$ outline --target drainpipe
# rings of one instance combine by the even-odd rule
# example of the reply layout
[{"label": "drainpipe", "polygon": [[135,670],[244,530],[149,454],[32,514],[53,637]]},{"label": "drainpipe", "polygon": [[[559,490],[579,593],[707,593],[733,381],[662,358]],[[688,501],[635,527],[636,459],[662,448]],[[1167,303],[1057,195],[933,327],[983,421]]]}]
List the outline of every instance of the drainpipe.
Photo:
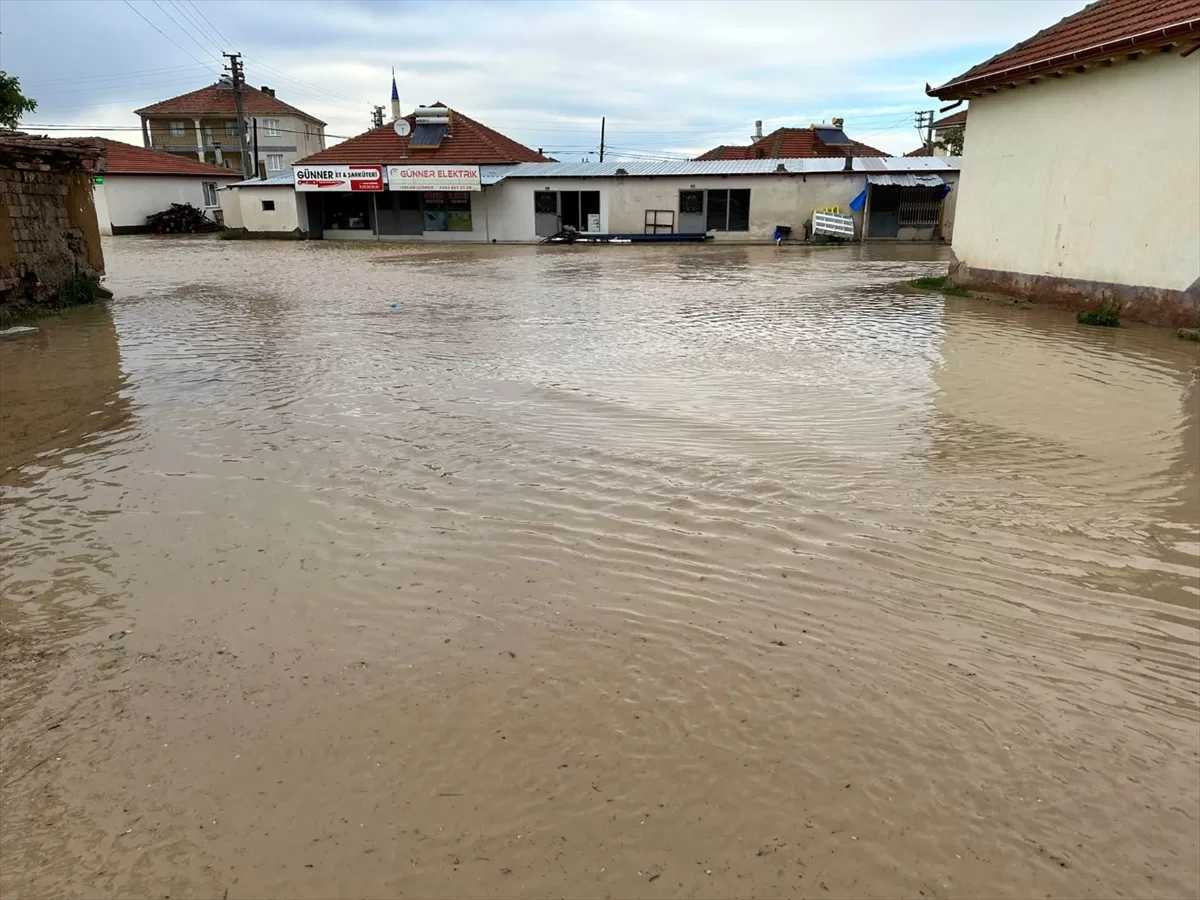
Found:
[{"label": "drainpipe", "polygon": [[489,212],[490,202],[487,196],[486,185],[481,186],[481,197],[485,218],[485,242],[491,244],[490,233],[490,229]]},{"label": "drainpipe", "polygon": [[866,185],[867,196],[864,204],[860,242],[864,243],[867,242],[869,227],[872,191],[869,181]]},{"label": "drainpipe", "polygon": [[146,117],[142,116],[141,119],[141,124],[143,140],[143,144],[145,148],[150,148],[151,146],[150,136]]},{"label": "drainpipe", "polygon": [[204,145],[201,126],[201,118],[195,116],[194,122],[198,161],[205,162]]}]

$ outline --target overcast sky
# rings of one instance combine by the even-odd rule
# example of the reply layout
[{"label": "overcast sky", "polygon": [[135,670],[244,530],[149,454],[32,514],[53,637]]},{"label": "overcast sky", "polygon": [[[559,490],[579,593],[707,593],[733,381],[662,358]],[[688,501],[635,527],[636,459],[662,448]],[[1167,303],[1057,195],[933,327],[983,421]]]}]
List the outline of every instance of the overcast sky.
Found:
[{"label": "overcast sky", "polygon": [[[600,116],[608,116],[607,144],[613,154],[693,155],[720,143],[748,143],[755,118],[764,120],[764,131],[843,116],[849,136],[897,155],[918,147],[912,112],[940,106],[923,94],[926,82],[938,84],[1082,7],[1083,0],[883,0],[877,2],[637,0],[482,0],[428,2],[256,0],[0,0],[0,68],[20,78],[25,92],[40,103],[27,125],[73,126],[68,133],[95,134],[100,127],[137,126],[133,109],[213,83],[221,71],[220,50],[242,51],[249,83],[275,87],[280,98],[328,122],[329,142],[366,130],[372,104],[389,104],[391,67],[395,66],[403,110],[440,100],[534,148],[540,147],[561,159],[577,159],[598,147]],[[108,136],[140,144],[139,132],[106,131]]]}]

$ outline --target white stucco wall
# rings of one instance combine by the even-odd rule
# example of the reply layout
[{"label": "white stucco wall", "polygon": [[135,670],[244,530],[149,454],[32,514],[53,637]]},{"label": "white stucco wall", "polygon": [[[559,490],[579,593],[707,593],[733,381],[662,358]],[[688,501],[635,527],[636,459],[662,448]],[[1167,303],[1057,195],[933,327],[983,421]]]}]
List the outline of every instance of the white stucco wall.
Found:
[{"label": "white stucco wall", "polygon": [[[512,178],[487,188],[490,236],[498,241],[535,242],[534,193],[545,190],[599,190],[601,230],[610,233],[643,233],[646,209],[674,210],[679,224],[679,191],[694,189],[750,188],[750,231],[714,233],[716,241],[770,240],[777,225],[791,225],[794,237],[803,239],[803,223],[810,218],[814,209],[836,206],[849,213],[849,203],[866,187],[865,173],[830,173],[826,174],[637,178],[613,179],[554,179]],[[957,173],[942,173],[954,189],[946,199],[947,234],[954,221],[957,196]],[[861,232],[861,214],[853,213],[857,231]]]},{"label": "white stucco wall", "polygon": [[[107,223],[118,228],[145,226],[147,216],[165,210],[173,203],[186,203],[205,211],[211,219],[212,210],[205,210],[202,182],[211,181],[221,186],[237,180],[238,176],[231,173],[228,177],[131,175],[106,174],[104,184],[96,186],[96,194],[104,193],[103,204],[97,202],[97,214],[102,233],[111,233],[111,226],[106,230]],[[100,205],[105,207],[107,220],[101,217]]]},{"label": "white stucco wall", "polygon": [[485,188],[487,211],[486,225],[492,239],[502,242],[536,242],[543,239],[536,234],[534,194],[545,190],[558,191],[598,191],[600,195],[600,209],[601,233],[610,232],[610,208],[614,181],[610,179],[546,179],[522,178],[509,179]]},{"label": "white stucco wall", "polygon": [[[290,232],[301,226],[301,206],[304,202],[303,195],[299,195],[289,186],[256,187],[252,186],[241,186],[221,192],[221,205],[225,213],[226,227],[242,227],[254,232]],[[263,210],[263,200],[274,202],[275,210]]]},{"label": "white stucco wall", "polygon": [[100,235],[112,235],[112,225],[107,200],[107,195],[104,182],[100,184],[93,184],[93,198]]},{"label": "white stucco wall", "polygon": [[[791,225],[794,239],[804,239],[803,225],[815,209],[836,206],[850,214],[849,204],[868,184],[864,172],[823,174],[633,178],[510,178],[471,194],[473,231],[467,232],[426,232],[422,235],[376,235],[370,231],[325,231],[327,239],[452,242],[536,242],[542,239],[536,232],[534,194],[541,191],[598,191],[600,195],[600,230],[604,233],[644,233],[646,210],[674,210],[677,231],[679,226],[679,194],[681,190],[750,189],[750,230],[714,233],[717,241],[771,241],[776,225]],[[234,217],[239,215],[241,224],[252,231],[284,231],[306,226],[306,216],[286,209],[280,194],[296,195],[286,188],[262,188],[242,187],[226,192],[240,198],[221,201],[224,208],[237,207],[226,215],[227,224],[236,228]],[[958,172],[946,172],[941,175],[953,188],[946,200],[944,218],[946,233],[950,235],[955,216]],[[275,197],[276,214],[262,213],[260,199]],[[857,234],[861,234],[861,213],[853,213]]]},{"label": "white stucco wall", "polygon": [[1178,52],[1148,54],[1140,59],[986,95],[971,102],[953,244],[957,259],[974,268],[1183,290],[1200,275],[1200,53],[1183,59]]}]

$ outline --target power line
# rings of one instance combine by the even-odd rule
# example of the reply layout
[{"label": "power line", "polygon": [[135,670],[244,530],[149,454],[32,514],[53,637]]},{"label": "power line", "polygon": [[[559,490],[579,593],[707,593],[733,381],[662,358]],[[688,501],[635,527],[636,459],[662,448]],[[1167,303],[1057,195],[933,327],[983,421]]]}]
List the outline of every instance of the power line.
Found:
[{"label": "power line", "polygon": [[161,35],[192,59],[198,64],[207,68],[208,65],[197,58],[181,45],[156,26],[152,21],[147,18],[128,0],[122,1],[143,20]]},{"label": "power line", "polygon": [[192,0],[187,0],[198,16],[206,22],[216,36],[227,45],[233,47],[233,42],[228,40],[216,27]]},{"label": "power line", "polygon": [[354,103],[361,103],[361,99],[349,97],[292,76],[270,65],[255,57],[245,57],[248,61],[253,63],[259,68],[264,69],[278,76],[310,89],[340,100],[347,100]]},{"label": "power line", "polygon": [[179,0],[172,0],[177,11],[188,23],[202,37],[219,52],[223,49],[220,43],[215,40],[205,29],[203,25],[197,20]]},{"label": "power line", "polygon": [[138,70],[121,73],[111,73],[104,75],[90,75],[78,78],[67,78],[23,83],[23,87],[38,87],[46,85],[89,83],[129,78],[140,78],[146,76],[162,75],[183,70],[195,70],[196,66],[191,64],[144,70]]},{"label": "power line", "polygon": [[196,15],[189,10],[180,0],[169,0],[174,6],[181,16],[185,18],[207,42],[219,51],[223,49],[221,42],[213,36],[210,30],[206,28]]},{"label": "power line", "polygon": [[[180,78],[156,81],[142,85],[136,84],[110,85],[109,88],[123,92],[143,88],[148,91],[153,90],[157,93],[158,88],[176,85],[194,84],[197,80],[195,76],[188,76]],[[36,99],[41,100],[46,97],[68,95],[89,94],[93,95],[97,92],[93,89],[78,86],[62,89],[30,91],[36,94]],[[129,101],[113,101],[105,99],[96,102],[100,103],[131,102]]]},{"label": "power line", "polygon": [[161,12],[190,40],[200,49],[202,53],[207,54],[211,52],[197,40],[190,30],[181,25],[170,13],[167,9],[162,6],[159,0],[150,0]]},{"label": "power line", "polygon": [[[77,124],[55,124],[21,123],[20,127],[25,129],[45,131],[115,132],[141,132],[141,125],[99,125]],[[301,134],[312,136],[312,132],[291,129],[277,128],[279,134]],[[342,140],[347,140],[360,135],[345,135],[323,132],[324,137]],[[236,117],[231,115],[228,119],[232,120]],[[164,149],[160,147],[151,149]]]}]

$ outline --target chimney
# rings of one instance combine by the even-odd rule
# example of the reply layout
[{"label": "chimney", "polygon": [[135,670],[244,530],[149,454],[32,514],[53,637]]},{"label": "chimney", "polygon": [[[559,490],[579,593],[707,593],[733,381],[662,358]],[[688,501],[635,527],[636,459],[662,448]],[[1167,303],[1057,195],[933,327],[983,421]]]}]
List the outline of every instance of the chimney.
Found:
[{"label": "chimney", "polygon": [[762,129],[763,120],[755,120],[755,131],[751,141],[756,141],[761,140],[763,136]]},{"label": "chimney", "polygon": [[266,94],[274,99],[275,96],[275,90],[266,85],[262,85],[260,89],[262,93]]},{"label": "chimney", "polygon": [[845,157],[844,167],[844,171],[848,172],[853,170],[853,157],[848,151]]}]

